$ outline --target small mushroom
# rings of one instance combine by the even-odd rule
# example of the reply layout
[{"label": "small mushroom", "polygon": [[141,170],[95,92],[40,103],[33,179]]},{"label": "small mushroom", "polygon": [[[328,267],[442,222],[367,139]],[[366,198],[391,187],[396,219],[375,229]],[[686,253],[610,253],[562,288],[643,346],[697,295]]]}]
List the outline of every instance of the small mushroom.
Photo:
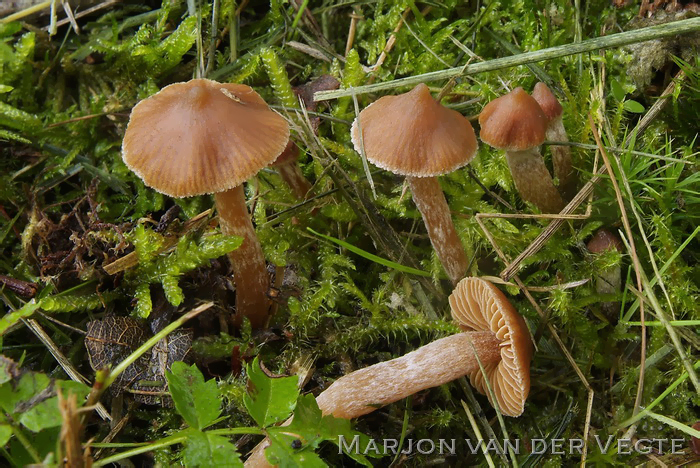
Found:
[{"label": "small mushroom", "polygon": [[[621,266],[619,263],[608,268],[597,271],[595,275],[595,289],[598,294],[616,294],[620,292],[622,287]],[[592,253],[598,255],[612,250],[623,251],[623,245],[621,240],[618,235],[613,232],[606,229],[600,229],[594,235],[587,244],[587,249]],[[609,315],[615,315],[619,308],[619,304],[615,302],[604,302],[602,306],[603,311]]]},{"label": "small mushroom", "polygon": [[188,82],[169,85],[156,94],[140,102],[133,108],[123,141],[122,154],[125,163],[150,187],[171,197],[185,197],[214,193],[222,233],[243,237],[243,245],[229,254],[233,267],[237,298],[237,318],[248,317],[255,328],[263,327],[268,320],[269,300],[266,295],[269,288],[269,278],[262,250],[254,230],[246,204],[243,182],[276,159],[283,150],[289,138],[289,129],[286,120],[270,109],[261,97],[249,86],[237,84],[226,84],[204,79],[196,79]]},{"label": "small mushroom", "polygon": [[453,223],[450,211],[436,176],[451,172],[469,163],[474,157],[477,147],[476,137],[469,121],[459,113],[444,107],[432,97],[426,84],[419,84],[410,92],[396,96],[384,96],[363,110],[353,123],[351,131],[352,140],[356,150],[361,153],[363,148],[369,161],[381,168],[406,177],[416,205],[421,213],[432,244],[451,281],[455,284],[466,275],[468,264],[467,257]]},{"label": "small mushroom", "polygon": [[528,330],[524,321],[499,289],[488,281],[474,277],[468,277],[459,282],[449,299],[453,318],[465,332],[439,339],[399,358],[377,364],[351,373],[337,380],[316,399],[323,413],[349,419],[369,413],[380,407],[399,400],[423,390],[444,384],[466,375],[478,392],[489,395],[489,400],[495,405],[489,393],[479,365],[479,360],[489,380],[499,408],[503,415],[516,417],[522,414],[529,391],[529,366],[532,349]]},{"label": "small mushroom", "polygon": [[[533,91],[532,96],[538,103],[543,111],[548,120],[548,123],[545,136],[547,140],[565,142],[569,141],[567,133],[563,124],[563,109],[559,102],[546,84],[542,82],[538,82],[535,86]],[[554,175],[559,179],[559,189],[565,200],[569,200],[573,197],[576,186],[575,176],[573,170],[571,152],[570,147],[565,145],[550,145],[552,155]]]},{"label": "small mushroom", "polygon": [[[530,386],[529,366],[532,353],[532,346],[525,322],[499,289],[486,280],[469,276],[459,282],[449,299],[452,315],[464,332],[439,339],[401,357],[369,366],[341,377],[319,395],[316,400],[323,414],[348,419],[361,416],[423,390],[445,384],[463,376],[468,376],[472,384],[479,392],[487,394],[489,399],[506,416],[517,417],[523,413]],[[247,468],[268,466],[263,453],[268,441],[262,441],[245,464]],[[483,373],[488,379],[495,398],[491,397]],[[484,369],[482,374],[479,362]]]},{"label": "small mushroom", "polygon": [[523,199],[534,204],[544,213],[557,213],[564,207],[562,198],[554,185],[552,178],[539,151],[539,146],[544,142],[547,123],[546,117],[535,99],[518,86],[511,92],[492,101],[485,106],[478,119],[481,126],[480,139],[494,148],[506,150],[506,158],[517,189]]}]

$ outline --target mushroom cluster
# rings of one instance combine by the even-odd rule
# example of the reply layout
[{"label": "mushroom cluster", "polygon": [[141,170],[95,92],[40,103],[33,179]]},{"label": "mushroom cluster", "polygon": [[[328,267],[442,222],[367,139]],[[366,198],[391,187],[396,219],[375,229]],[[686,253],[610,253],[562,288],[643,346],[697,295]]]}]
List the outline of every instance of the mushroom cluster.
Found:
[{"label": "mushroom cluster", "polygon": [[513,91],[490,102],[483,109],[479,117],[479,122],[481,126],[480,139],[494,148],[506,150],[506,158],[517,189],[523,199],[532,203],[545,213],[559,212],[564,205],[562,197],[555,186],[551,175],[539,151],[539,147],[545,140],[547,118],[536,100],[521,88],[517,87]]},{"label": "mushroom cluster", "polygon": [[243,237],[243,244],[228,255],[233,266],[237,305],[237,321],[247,316],[254,328],[264,327],[267,321],[270,306],[267,294],[270,281],[261,247],[254,230],[246,204],[243,183],[272,162],[282,153],[289,139],[289,129],[286,120],[270,109],[263,99],[249,86],[238,84],[227,84],[205,79],[195,79],[188,82],[169,85],[154,95],[141,101],[133,108],[123,141],[122,156],[126,165],[140,177],[146,185],[171,197],[186,197],[214,193],[221,229],[224,234]]},{"label": "mushroom cluster", "polygon": [[[348,419],[361,416],[423,390],[445,384],[467,375],[473,386],[506,416],[517,417],[523,413],[530,386],[529,368],[533,348],[526,323],[499,289],[482,278],[468,277],[460,281],[449,298],[453,318],[464,332],[439,339],[401,357],[372,365],[341,377],[319,395],[316,400],[323,414]],[[257,446],[244,465],[249,468],[270,466],[264,457],[264,450],[269,444],[266,440]]]},{"label": "mushroom cluster", "polygon": [[466,275],[468,265],[467,256],[453,223],[450,210],[436,176],[446,174],[466,165],[474,158],[477,148],[476,136],[468,119],[456,111],[445,108],[431,96],[429,89],[425,84],[419,84],[410,92],[395,96],[384,96],[363,110],[353,123],[351,131],[352,140],[357,152],[365,155],[369,161],[381,168],[406,177],[415,203],[421,213],[433,247],[451,281],[455,284]]}]

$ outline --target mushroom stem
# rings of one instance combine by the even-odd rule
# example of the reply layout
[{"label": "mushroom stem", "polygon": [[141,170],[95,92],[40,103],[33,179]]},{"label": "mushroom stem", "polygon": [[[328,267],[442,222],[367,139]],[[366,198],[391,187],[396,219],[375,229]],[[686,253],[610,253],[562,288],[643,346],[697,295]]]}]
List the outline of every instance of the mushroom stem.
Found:
[{"label": "mushroom stem", "polygon": [[296,161],[282,164],[275,166],[276,169],[284,181],[289,187],[293,194],[300,200],[305,200],[310,192],[312,187],[311,183],[305,178],[301,171],[301,169]]},{"label": "mushroom stem", "polygon": [[269,287],[269,278],[264,257],[261,246],[256,236],[246,204],[243,185],[239,185],[233,189],[215,194],[215,198],[221,230],[224,234],[243,237],[243,242],[241,246],[228,254],[233,267],[236,292],[237,321],[241,320],[243,316],[248,317],[253,328],[260,328],[265,326],[268,320],[270,303],[267,294]]},{"label": "mushroom stem", "polygon": [[316,398],[322,413],[346,419],[354,418],[370,413],[382,406],[395,402],[420,391],[450,382],[479,369],[479,360],[485,368],[500,361],[500,341],[492,331],[465,332],[439,339],[401,357],[369,366],[346,375],[337,380]]},{"label": "mushroom stem", "polygon": [[532,148],[522,151],[506,151],[506,158],[517,189],[523,199],[534,204],[544,213],[558,213],[564,206],[562,198],[554,184],[551,176],[537,148]]},{"label": "mushroom stem", "polygon": [[[552,155],[554,175],[559,179],[559,190],[565,200],[569,200],[573,197],[576,186],[576,182],[572,165],[571,151],[569,146],[561,145],[551,145],[550,148]],[[560,116],[550,121],[546,131],[546,136],[547,140],[565,142],[569,141],[567,133],[564,127],[562,117]]]},{"label": "mushroom stem", "polygon": [[[316,400],[323,415],[330,414],[338,418],[351,419],[370,413],[383,406],[397,401],[423,390],[445,384],[468,374],[479,370],[479,361],[485,369],[501,361],[500,341],[492,331],[458,333],[435,341],[396,359],[375,364],[366,368],[355,371],[340,378],[318,396]],[[264,450],[270,443],[266,438],[255,448],[245,464],[245,468],[259,468],[272,466],[265,459]]]},{"label": "mushroom stem", "polygon": [[421,213],[434,249],[451,281],[455,284],[465,276],[468,268],[467,256],[455,228],[450,211],[443,192],[436,177],[409,177],[407,179],[415,203]]}]

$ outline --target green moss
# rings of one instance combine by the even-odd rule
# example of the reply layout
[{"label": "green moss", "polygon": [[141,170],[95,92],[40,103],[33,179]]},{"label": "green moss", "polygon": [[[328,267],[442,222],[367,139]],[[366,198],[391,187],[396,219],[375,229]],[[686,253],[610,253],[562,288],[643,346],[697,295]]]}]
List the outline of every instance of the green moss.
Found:
[{"label": "green moss", "polygon": [[[232,352],[237,346],[244,359],[258,354],[275,373],[295,372],[291,364],[308,358],[314,369],[304,390],[314,392],[352,369],[395,357],[457,330],[450,320],[446,296],[451,291],[403,179],[372,167],[376,198],[370,194],[362,162],[350,143],[349,126],[357,112],[352,98],[344,97],[321,106],[317,141],[301,120],[294,123],[304,173],[315,181],[313,201],[295,201],[271,168],[246,188],[257,232],[267,259],[281,276],[274,289],[276,314],[268,331],[235,330],[225,319],[235,310],[235,292],[225,256],[238,242],[220,235],[215,220],[183,235],[180,224],[212,206],[211,196],[172,200],[146,187],[121,161],[120,147],[130,108],[170,83],[192,78],[200,67],[211,62],[208,78],[251,84],[270,104],[299,107],[293,88],[327,72],[339,79],[343,89],[387,81],[513,54],[502,42],[529,52],[627,29],[639,5],[615,8],[607,1],[582,2],[525,0],[474,5],[454,0],[438,2],[311,2],[295,27],[296,8],[289,2],[219,2],[218,23],[212,29],[212,3],[195,2],[195,15],[189,15],[187,2],[166,0],[159,6],[117,4],[80,21],[81,35],[59,28],[59,35],[47,37],[42,17],[0,26],[0,273],[37,283],[46,313],[71,312],[59,318],[76,328],[103,312],[151,317],[184,312],[202,301],[214,301],[216,312],[192,324],[196,337],[193,358],[218,381],[231,425],[250,423],[241,404],[246,378],[230,376]],[[696,35],[559,59],[459,78],[442,102],[472,117],[490,100],[519,85],[530,91],[537,80],[548,79],[563,99],[564,120],[571,142],[593,144],[588,116],[591,112],[607,146],[620,147],[640,119],[624,103],[633,98],[648,110],[680,66],[686,77],[677,83],[666,108],[629,148],[642,153],[609,151],[623,195],[639,261],[664,312],[675,320],[699,320],[700,278],[697,228],[700,210],[697,131],[700,74],[691,58]],[[539,343],[534,357],[531,396],[523,418],[504,421],[510,437],[545,433],[580,438],[586,423],[587,391],[550,332],[554,329],[595,393],[590,433],[622,435],[612,427],[633,416],[640,364],[641,327],[627,323],[639,320],[636,277],[629,251],[589,255],[584,244],[601,227],[625,232],[615,193],[606,175],[594,189],[590,218],[566,221],[538,252],[525,259],[518,275],[544,313],[543,319],[514,283],[499,286],[527,320]],[[440,179],[474,275],[497,276],[505,267],[474,215],[534,213],[516,192],[503,152],[482,144],[470,168],[479,181],[513,208],[507,208],[461,169]],[[413,437],[475,437],[459,401],[468,399],[460,385],[447,385],[413,398],[408,425]],[[647,327],[646,358],[661,353],[646,370],[641,406],[649,405],[686,371],[665,327]],[[482,221],[506,258],[513,259],[541,234],[549,220],[493,218]],[[115,443],[161,440],[181,423],[169,409],[143,407],[132,414],[138,423],[118,436]],[[26,348],[33,336],[21,326],[2,338],[1,353],[28,362],[38,373],[62,372],[44,348]],[[700,418],[696,388],[686,379],[653,410],[689,425]],[[308,234],[306,226],[393,261],[428,271],[432,278],[417,278],[382,266]],[[380,439],[401,435],[405,404],[401,403],[359,420],[359,427]],[[609,295],[595,291],[596,272],[620,265],[626,289]],[[645,417],[637,425],[637,437],[679,437],[677,430]],[[583,184],[594,170],[595,151],[572,147],[574,165]],[[676,327],[682,347],[694,363],[698,354],[697,327]],[[522,454],[518,463],[558,466],[579,463],[579,457],[546,455],[535,461]],[[131,252],[138,256],[138,263],[113,276],[101,268]],[[166,210],[175,204],[183,211],[171,230],[154,229]],[[350,13],[362,14],[351,49],[345,55]],[[21,307],[26,299],[5,288],[0,296],[9,310]],[[45,265],[62,262],[78,243],[91,252],[65,261],[56,275]],[[592,449],[588,460],[600,464],[628,463]],[[180,463],[178,447],[154,454],[164,464]],[[496,421],[485,397],[476,396],[486,412],[479,425]],[[54,341],[64,343],[81,341],[76,331],[66,331]],[[76,344],[69,357],[79,369],[85,352]],[[422,466],[432,460],[427,455],[406,460],[407,466]],[[381,96],[357,95],[360,110]],[[465,455],[464,464],[484,464],[483,455]],[[648,300],[644,302],[646,321],[658,321]],[[90,201],[84,197],[94,177],[100,181]],[[620,301],[620,312],[607,313],[604,303]],[[97,224],[82,228],[73,214]],[[331,465],[341,459],[323,451]],[[65,230],[50,231],[63,220]],[[110,430],[98,424],[101,437]]]}]

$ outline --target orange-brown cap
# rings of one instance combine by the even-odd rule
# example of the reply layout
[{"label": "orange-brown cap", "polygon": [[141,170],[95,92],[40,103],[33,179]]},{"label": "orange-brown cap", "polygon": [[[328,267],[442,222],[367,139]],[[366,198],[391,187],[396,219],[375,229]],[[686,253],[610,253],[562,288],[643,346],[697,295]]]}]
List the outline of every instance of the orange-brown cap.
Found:
[{"label": "orange-brown cap", "polygon": [[[501,342],[500,347],[501,361],[485,367],[485,371],[501,412],[505,415],[515,417],[522,414],[530,387],[530,361],[532,353],[532,345],[527,327],[524,320],[513,307],[500,290],[488,281],[474,277],[466,277],[458,283],[449,299],[453,317],[464,331],[492,331]],[[478,369],[469,375],[472,385],[480,392],[487,395],[492,404],[494,404],[487,388],[482,371]]]},{"label": "orange-brown cap", "polygon": [[351,135],[356,151],[361,152],[360,126],[362,130],[362,141],[367,159],[377,166],[397,174],[416,177],[431,177],[451,172],[469,163],[476,153],[477,143],[474,131],[468,120],[458,112],[444,107],[432,97],[427,86],[421,83],[409,92],[396,96],[384,96],[363,110],[352,124]]},{"label": "orange-brown cap", "polygon": [[490,102],[484,107],[479,117],[479,122],[481,126],[480,135],[481,140],[493,147],[513,151],[521,151],[541,145],[544,141],[548,121],[537,101],[520,87],[516,87],[513,91]]},{"label": "orange-brown cap", "polygon": [[289,138],[289,129],[286,120],[270,109],[263,99],[249,86],[238,84],[227,84],[205,79],[195,79],[188,82],[169,85],[156,94],[140,102],[133,108],[122,146],[122,155],[125,163],[149,186],[169,196],[184,197],[224,191],[239,185],[276,159],[285,147]]},{"label": "orange-brown cap", "polygon": [[546,84],[542,82],[538,82],[535,86],[532,95],[533,98],[537,101],[548,120],[552,120],[562,115],[563,109],[559,102]]}]

